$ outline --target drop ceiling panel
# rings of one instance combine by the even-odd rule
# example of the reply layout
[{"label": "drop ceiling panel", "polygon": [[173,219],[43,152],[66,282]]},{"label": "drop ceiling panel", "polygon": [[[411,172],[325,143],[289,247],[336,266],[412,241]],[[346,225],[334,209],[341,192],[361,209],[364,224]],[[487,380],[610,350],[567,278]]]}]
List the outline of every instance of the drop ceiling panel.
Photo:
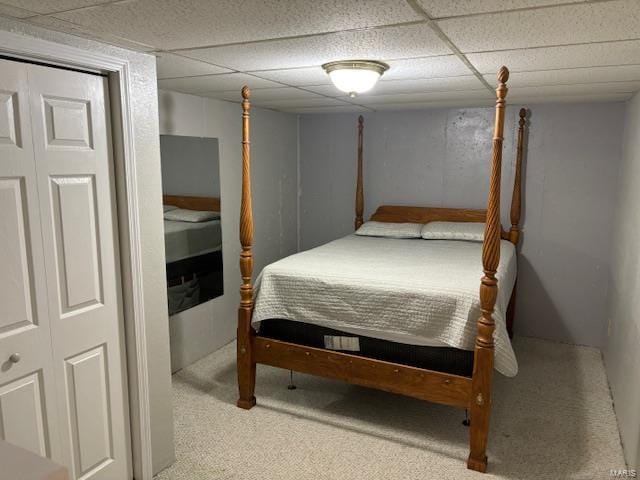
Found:
[{"label": "drop ceiling panel", "polygon": [[[380,81],[371,91],[361,94],[356,98],[362,98],[376,95],[400,93],[422,93],[436,91],[446,91],[482,89],[486,87],[474,76],[461,76],[457,77],[410,80],[396,80]],[[324,95],[338,97],[347,96],[332,85],[325,85],[323,86],[314,86],[304,87],[308,90]]]},{"label": "drop ceiling panel", "polygon": [[232,74],[225,74],[160,80],[158,82],[159,88],[177,91],[187,93],[198,93],[218,91],[240,90],[245,84],[252,88],[272,88],[282,86],[280,84],[241,73],[234,73]]},{"label": "drop ceiling panel", "polygon": [[313,107],[293,108],[289,108],[281,109],[282,111],[290,113],[308,114],[337,113],[363,113],[372,111],[373,110],[364,107],[353,105],[349,105],[347,106],[323,107]]},{"label": "drop ceiling panel", "polygon": [[631,98],[634,94],[626,93],[616,93],[612,94],[565,95],[534,96],[530,97],[525,95],[518,95],[511,99],[511,105],[517,104],[526,106],[530,105],[548,103],[580,103],[603,102],[622,102]]},{"label": "drop ceiling panel", "polygon": [[374,107],[376,111],[391,111],[410,110],[421,109],[444,108],[463,108],[486,107],[494,105],[494,101],[490,99],[449,99],[445,100],[440,100],[423,102],[401,103],[378,104],[372,107]]},{"label": "drop ceiling panel", "polygon": [[453,76],[468,75],[472,73],[470,69],[466,66],[460,58],[454,55],[405,59],[388,61],[390,68],[383,76],[383,80],[402,79],[412,79]]},{"label": "drop ceiling panel", "polygon": [[241,42],[369,27],[418,20],[422,18],[403,0],[370,0],[366,2],[345,2],[341,0],[308,1],[304,0],[271,1],[257,0],[215,0],[187,0],[179,1],[138,0],[111,4],[102,7],[59,14],[60,18],[100,31],[106,31],[138,42],[152,44],[161,49],[173,49]]},{"label": "drop ceiling panel", "polygon": [[5,4],[0,4],[0,15],[2,15],[17,18],[24,18],[29,17],[34,15],[34,13],[30,11],[20,8]]},{"label": "drop ceiling panel", "polygon": [[17,7],[41,14],[46,14],[87,7],[108,3],[108,0],[2,0],[3,4],[11,5]]},{"label": "drop ceiling panel", "polygon": [[293,39],[264,42],[248,45],[237,45],[222,47],[180,51],[184,56],[207,61],[243,71],[317,66],[330,61],[353,58],[382,60],[451,54],[450,50],[427,24],[418,24],[409,26],[384,28],[353,32],[344,32]]},{"label": "drop ceiling panel", "polygon": [[546,96],[564,96],[593,95],[599,95],[636,92],[640,87],[640,81],[634,82],[598,83],[572,85],[537,86],[519,87],[509,87],[510,92],[506,99],[508,104],[510,99],[526,97],[527,98]]},{"label": "drop ceiling panel", "polygon": [[191,59],[168,53],[159,53],[156,58],[157,70],[157,75],[158,79],[162,79],[193,76],[206,75],[225,73],[231,73],[232,70]]},{"label": "drop ceiling panel", "polygon": [[462,91],[438,92],[399,94],[380,95],[366,96],[362,95],[353,100],[357,104],[368,106],[393,103],[396,104],[406,104],[418,102],[467,100],[490,100],[496,97],[487,89],[482,90]]},{"label": "drop ceiling panel", "polygon": [[54,30],[75,35],[128,49],[145,52],[149,52],[155,49],[152,45],[146,45],[135,42],[112,35],[106,32],[97,32],[87,28],[50,16],[36,16],[28,19],[28,22]]},{"label": "drop ceiling panel", "polygon": [[556,7],[450,19],[438,21],[438,25],[451,40],[464,52],[477,52],[495,50],[609,41],[635,39],[640,35],[640,0],[617,0],[600,3],[589,3]]},{"label": "drop ceiling panel", "polygon": [[539,48],[523,50],[524,49],[472,54],[467,54],[467,59],[482,73],[495,73],[497,65],[507,65],[512,72],[554,69],[561,69],[598,66],[634,64],[640,64],[640,40],[592,44]]},{"label": "drop ceiling panel", "polygon": [[293,99],[272,101],[254,101],[253,105],[269,108],[285,109],[287,108],[291,109],[296,108],[317,107],[343,106],[348,103],[336,99],[324,97],[318,97],[316,98]]},{"label": "drop ceiling panel", "polygon": [[330,84],[331,82],[328,76],[320,66],[315,67],[277,70],[269,71],[255,71],[251,73],[262,78],[294,86],[317,85],[323,85]]},{"label": "drop ceiling panel", "polygon": [[429,14],[431,18],[435,18],[493,12],[499,12],[507,10],[520,9],[571,3],[577,3],[585,0],[474,0],[418,0],[418,2]]},{"label": "drop ceiling panel", "polygon": [[[509,87],[560,85],[566,85],[592,83],[617,82],[640,81],[640,65],[628,65],[626,66],[616,66],[570,69],[555,70],[532,72],[518,72],[510,74],[509,83]],[[485,78],[491,85],[496,85],[497,81],[494,75],[486,75]]]},{"label": "drop ceiling panel", "polygon": [[[291,87],[282,87],[278,88],[264,88],[252,90],[251,97],[252,102],[272,101],[281,99],[290,100],[313,98],[323,98],[321,95]],[[235,102],[239,102],[242,100],[240,90],[230,90],[232,91],[212,92],[208,92],[201,94],[204,96]]]}]

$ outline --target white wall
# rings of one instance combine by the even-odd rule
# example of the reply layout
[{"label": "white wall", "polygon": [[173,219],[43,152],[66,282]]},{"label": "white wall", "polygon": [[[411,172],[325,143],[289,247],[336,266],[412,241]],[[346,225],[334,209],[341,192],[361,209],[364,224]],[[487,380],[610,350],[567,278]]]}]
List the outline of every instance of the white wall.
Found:
[{"label": "white wall", "polygon": [[172,463],[174,459],[172,403],[169,346],[168,325],[157,320],[166,318],[167,314],[162,215],[157,92],[155,60],[153,56],[129,51],[77,37],[47,30],[0,17],[0,29],[14,32],[86,50],[88,55],[97,52],[128,59],[130,63],[132,124],[137,181],[139,193],[138,201],[140,221],[140,232],[142,244],[141,259],[143,282],[143,301],[147,327],[145,331],[149,362],[148,380],[149,384],[152,450],[154,472]]},{"label": "white wall", "polygon": [[219,151],[217,139],[213,138],[190,137],[167,135],[161,135],[160,140],[161,153],[162,185],[163,194],[168,195],[208,197],[220,197]]},{"label": "white wall", "polygon": [[[606,307],[611,229],[618,170],[621,160],[621,139],[624,103],[597,104],[537,105],[531,109],[525,176],[522,243],[520,248],[518,297],[515,328],[517,334],[597,346],[602,346],[606,325]],[[486,208],[494,110],[490,108],[475,108],[371,113],[365,115],[364,166],[365,218],[380,204],[396,204]],[[353,231],[356,145],[356,114],[304,115],[300,117],[300,240],[302,249],[310,248]],[[503,224],[507,226],[515,159],[517,107],[507,109],[503,172]]]},{"label": "white wall", "polygon": [[[172,365],[175,370],[194,361],[211,352],[235,338],[240,279],[239,272],[239,222],[241,175],[241,107],[237,104],[167,91],[160,91],[160,132],[164,134],[197,136],[219,138],[224,276],[224,295],[174,316],[170,320]],[[296,251],[297,245],[297,116],[257,108],[252,110],[251,133],[252,158],[253,204],[255,225],[254,248],[254,270],[256,274],[267,264]]]},{"label": "white wall", "polygon": [[616,213],[614,236],[609,309],[610,329],[604,356],[626,458],[630,468],[640,469],[640,253],[640,93],[627,103],[624,133],[622,167],[620,171],[620,187]]}]

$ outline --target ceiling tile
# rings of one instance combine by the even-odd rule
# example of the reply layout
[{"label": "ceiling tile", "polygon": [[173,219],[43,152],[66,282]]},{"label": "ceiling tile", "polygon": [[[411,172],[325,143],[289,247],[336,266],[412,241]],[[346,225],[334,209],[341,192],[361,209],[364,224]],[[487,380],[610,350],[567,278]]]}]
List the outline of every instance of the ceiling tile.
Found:
[{"label": "ceiling tile", "polygon": [[2,3],[28,10],[41,14],[47,14],[74,9],[94,6],[113,2],[114,0],[2,0]]},{"label": "ceiling tile", "polygon": [[447,36],[464,52],[475,52],[543,46],[560,45],[633,39],[638,38],[640,27],[640,0],[617,0],[601,3],[589,3],[523,11],[519,11],[470,17],[454,18],[437,22]]},{"label": "ceiling tile", "polygon": [[491,93],[487,88],[481,90],[459,91],[399,94],[365,96],[363,95],[354,100],[356,104],[371,106],[380,104],[397,103],[407,103],[436,101],[475,100],[488,100],[495,99],[495,95]]},{"label": "ceiling tile", "polygon": [[424,24],[347,32],[243,45],[180,51],[183,55],[243,71],[317,66],[329,61],[354,58],[381,60],[452,54],[450,50],[428,25]]},{"label": "ceiling tile", "polygon": [[294,99],[284,99],[268,101],[254,101],[253,104],[260,107],[280,109],[287,108],[291,109],[296,108],[315,107],[342,106],[346,105],[346,103],[336,99],[323,97],[318,97],[316,98]]},{"label": "ceiling tile", "polygon": [[467,75],[471,74],[470,69],[455,55],[440,56],[404,59],[402,60],[394,60],[387,62],[391,68],[386,72],[382,78],[383,80],[402,79],[413,79]]},{"label": "ceiling tile", "polygon": [[272,88],[282,86],[280,84],[241,73],[233,73],[231,74],[226,74],[159,80],[158,83],[159,88],[169,90],[173,90],[186,93],[198,93],[218,91],[240,90],[245,84],[252,88]]},{"label": "ceiling tile", "polygon": [[317,85],[330,84],[331,82],[328,76],[320,66],[313,67],[277,70],[261,71],[250,72],[251,73],[262,78],[294,86]]},{"label": "ceiling tile", "polygon": [[480,1],[460,0],[418,0],[418,2],[428,13],[431,18],[436,18],[463,15],[467,15],[490,12],[501,12],[507,10],[519,9],[581,2],[585,0],[484,0]]},{"label": "ceiling tile", "polygon": [[309,114],[336,113],[362,113],[371,112],[372,110],[367,108],[355,105],[348,105],[344,106],[322,107],[312,107],[290,108],[278,109],[281,111],[289,113]]},{"label": "ceiling tile", "polygon": [[510,87],[507,102],[511,99],[522,97],[532,98],[533,97],[559,96],[573,96],[603,94],[628,93],[634,92],[640,89],[640,80],[633,82],[597,83],[573,85],[532,86],[514,87]]},{"label": "ceiling tile", "polygon": [[35,13],[31,11],[20,8],[2,3],[0,3],[0,15],[8,16],[15,18],[24,18],[29,17],[35,15]]},{"label": "ceiling tile", "polygon": [[[290,100],[312,98],[323,98],[321,95],[291,87],[280,87],[278,88],[261,88],[252,90],[251,99],[253,103],[257,102],[278,100],[283,99]],[[241,95],[239,90],[234,90],[230,91],[206,92],[200,95],[219,99],[237,102],[241,102]]]},{"label": "ceiling tile", "polygon": [[604,102],[620,102],[625,101],[631,98],[634,95],[630,93],[614,93],[612,94],[593,94],[571,95],[563,95],[557,96],[553,95],[545,96],[532,96],[520,95],[515,97],[511,100],[511,104],[517,103],[521,105],[527,105],[547,103],[581,103]]},{"label": "ceiling tile", "polygon": [[223,44],[361,28],[419,20],[420,16],[403,0],[370,0],[363,2],[336,0],[311,1],[305,0],[270,1],[258,0],[217,0],[213,3],[209,0],[137,0],[107,5],[103,7],[59,14],[59,17],[103,32],[108,32],[143,43],[155,45],[158,49],[172,49]]},{"label": "ceiling tile", "polygon": [[90,39],[132,50],[147,52],[154,50],[152,46],[148,45],[144,45],[105,33],[97,33],[88,29],[54,17],[48,16],[38,16],[27,19],[28,22],[50,29],[55,30]]},{"label": "ceiling tile", "polygon": [[377,111],[396,111],[421,109],[444,108],[471,108],[492,106],[495,102],[490,99],[456,99],[440,100],[424,102],[398,103],[378,104],[372,107]]},{"label": "ceiling tile", "polygon": [[466,55],[470,62],[483,74],[490,73],[495,75],[500,65],[507,65],[512,72],[554,69],[562,69],[595,66],[634,64],[640,64],[640,40],[631,41],[613,42],[594,44],[539,48],[523,50],[523,49],[473,54]]},{"label": "ceiling tile", "polygon": [[160,53],[156,55],[157,71],[157,75],[158,79],[162,79],[216,74],[223,73],[231,73],[232,70],[173,54],[167,53]]},{"label": "ceiling tile", "polygon": [[[521,72],[511,73],[508,82],[509,87],[558,85],[564,85],[609,82],[615,82],[640,81],[640,65],[628,65],[626,66],[592,67],[588,68],[567,69],[530,72]],[[497,81],[495,75],[485,75],[485,79],[492,85],[496,85]]]},{"label": "ceiling tile", "polygon": [[[391,80],[378,82],[371,91],[359,95],[357,98],[367,97],[377,95],[400,93],[422,93],[436,91],[467,90],[482,89],[486,87],[474,76],[460,76],[456,77],[427,79],[411,80]],[[305,89],[324,95],[339,97],[348,96],[332,85],[324,85],[322,86],[313,86],[305,87]]]}]

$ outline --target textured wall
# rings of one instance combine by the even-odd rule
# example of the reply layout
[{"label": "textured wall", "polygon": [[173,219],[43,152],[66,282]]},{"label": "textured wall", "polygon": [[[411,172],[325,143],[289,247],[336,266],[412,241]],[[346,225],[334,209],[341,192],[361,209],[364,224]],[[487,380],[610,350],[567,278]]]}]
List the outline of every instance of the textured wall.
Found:
[{"label": "textured wall", "polygon": [[617,415],[626,458],[631,468],[640,469],[640,384],[638,380],[640,376],[640,218],[640,127],[640,94],[636,94],[634,98],[628,102],[626,111],[623,146],[623,161],[620,173],[620,189],[616,211],[613,250],[612,274],[609,315],[610,321],[609,336],[606,343],[604,357]]},{"label": "textured wall", "polygon": [[[174,370],[189,364],[232,340],[235,336],[240,280],[238,263],[240,248],[238,236],[239,224],[241,173],[241,109],[238,104],[160,90],[160,130],[162,134],[200,136],[217,138],[219,142],[224,275],[224,295],[171,317],[170,326],[172,366]],[[253,205],[255,222],[254,270],[257,274],[265,265],[296,251],[297,245],[297,116],[260,109],[253,109],[251,138],[252,154]]]},{"label": "textured wall", "polygon": [[[621,136],[624,107],[622,103],[581,105],[536,105],[531,111],[528,155],[525,168],[524,227],[519,262],[520,269],[516,329],[519,334],[597,346],[601,346],[606,325],[606,298],[608,279],[610,235],[618,169],[621,157]],[[380,204],[399,204],[486,208],[494,110],[489,108],[372,113],[365,115],[365,218]],[[303,250],[349,233],[353,229],[356,139],[356,114],[305,115],[300,118],[300,242]],[[503,222],[507,225],[515,159],[516,107],[507,109],[503,174]]]},{"label": "textured wall", "polygon": [[[132,130],[135,150],[141,242],[142,240],[141,262],[143,281],[143,299],[146,322],[146,338],[149,362],[148,376],[150,399],[152,457],[154,473],[174,461],[172,402],[168,327],[165,322],[158,322],[157,318],[166,318],[167,314],[163,233],[161,199],[161,182],[159,144],[157,90],[155,60],[153,56],[129,51],[77,37],[47,30],[0,17],[0,29],[19,33],[86,50],[88,55],[93,51],[128,59],[130,63],[131,87]],[[139,465],[134,465],[134,469],[139,469]]]}]

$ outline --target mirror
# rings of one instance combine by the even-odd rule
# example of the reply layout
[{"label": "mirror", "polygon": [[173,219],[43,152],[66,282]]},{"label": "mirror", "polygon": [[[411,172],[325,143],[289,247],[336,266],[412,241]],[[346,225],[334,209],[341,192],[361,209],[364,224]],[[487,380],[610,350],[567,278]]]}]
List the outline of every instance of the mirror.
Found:
[{"label": "mirror", "polygon": [[223,276],[218,139],[170,135],[160,135],[166,266],[169,314],[172,315],[193,307],[223,294]]}]

